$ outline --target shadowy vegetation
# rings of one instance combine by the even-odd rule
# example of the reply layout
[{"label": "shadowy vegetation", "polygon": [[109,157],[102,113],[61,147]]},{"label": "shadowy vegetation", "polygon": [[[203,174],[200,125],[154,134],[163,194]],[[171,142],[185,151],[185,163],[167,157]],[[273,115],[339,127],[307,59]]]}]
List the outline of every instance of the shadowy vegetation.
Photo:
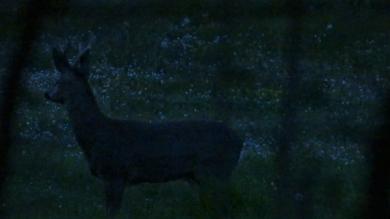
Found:
[{"label": "shadowy vegetation", "polygon": [[[252,1],[238,2],[227,8],[235,8],[229,21],[230,31],[223,30],[224,20],[216,13],[219,1],[207,1],[203,4],[188,0],[156,5],[153,10],[145,3],[144,10],[121,6],[124,1],[113,1],[109,3],[91,3],[85,0],[70,6],[67,10],[47,20],[40,38],[35,44],[33,54],[23,75],[22,90],[19,94],[16,128],[11,134],[16,143],[11,150],[10,170],[12,177],[8,178],[5,193],[8,198],[0,207],[7,211],[10,218],[104,218],[103,185],[90,175],[85,159],[75,141],[64,109],[46,101],[42,95],[54,82],[57,76],[51,62],[50,49],[52,45],[71,43],[75,46],[91,32],[98,38],[92,48],[92,68],[90,83],[104,112],[111,117],[127,119],[132,118],[148,121],[162,121],[188,119],[226,119],[230,126],[238,132],[245,142],[239,166],[233,176],[231,194],[235,203],[233,211],[236,218],[274,218],[276,211],[276,196],[279,192],[275,162],[277,158],[276,137],[281,125],[281,99],[284,94],[283,85],[286,81],[286,64],[283,58],[283,45],[287,31],[288,17],[284,15],[280,1]],[[313,218],[358,218],[366,197],[367,181],[370,175],[366,148],[367,140],[381,124],[383,119],[378,110],[389,87],[390,17],[384,1],[334,1],[304,1],[305,13],[301,19],[301,49],[297,67],[301,77],[296,119],[299,123],[296,142],[292,146],[289,170],[292,183],[293,204],[300,206],[302,202],[311,202]],[[195,191],[184,182],[172,182],[167,184],[134,186],[126,190],[121,213],[121,218],[205,218],[204,212]],[[0,13],[2,32],[0,36],[0,75],[5,72],[4,67],[17,35],[13,18],[19,6],[10,6],[10,11]],[[225,50],[231,61],[223,72],[227,72],[218,88],[229,109],[228,116],[222,116],[214,95],[216,76],[222,68],[218,63]]]}]

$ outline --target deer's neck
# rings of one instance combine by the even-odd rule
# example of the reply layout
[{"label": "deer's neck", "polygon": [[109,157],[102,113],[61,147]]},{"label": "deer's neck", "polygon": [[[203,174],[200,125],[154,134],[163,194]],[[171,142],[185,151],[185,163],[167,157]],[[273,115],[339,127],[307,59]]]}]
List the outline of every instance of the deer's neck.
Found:
[{"label": "deer's neck", "polygon": [[97,136],[102,128],[104,128],[107,119],[100,110],[96,100],[90,87],[86,85],[85,89],[74,94],[70,99],[67,104],[67,108],[74,133],[79,144],[82,148],[84,152],[88,158],[92,147],[96,144]]}]

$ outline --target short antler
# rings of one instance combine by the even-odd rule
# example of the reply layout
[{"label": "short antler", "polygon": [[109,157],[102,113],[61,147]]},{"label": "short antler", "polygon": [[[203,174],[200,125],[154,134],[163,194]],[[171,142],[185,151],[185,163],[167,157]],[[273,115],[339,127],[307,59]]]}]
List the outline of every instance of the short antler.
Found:
[{"label": "short antler", "polygon": [[75,59],[75,62],[77,62],[83,55],[85,53],[90,49],[96,38],[91,32],[89,35],[88,41],[87,41],[83,43],[79,43],[78,48],[78,54]]},{"label": "short antler", "polygon": [[62,47],[61,50],[66,57],[70,57],[69,56],[71,49],[71,41],[68,37],[65,41],[65,43]]}]

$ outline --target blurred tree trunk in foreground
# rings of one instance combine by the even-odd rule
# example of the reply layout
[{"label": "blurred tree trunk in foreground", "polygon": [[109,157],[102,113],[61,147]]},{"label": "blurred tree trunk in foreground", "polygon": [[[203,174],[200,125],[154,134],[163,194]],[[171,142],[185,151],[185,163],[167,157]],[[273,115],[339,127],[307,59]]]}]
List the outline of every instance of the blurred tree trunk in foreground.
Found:
[{"label": "blurred tree trunk in foreground", "polygon": [[389,198],[390,188],[390,96],[388,92],[383,109],[384,120],[382,125],[378,131],[374,133],[374,137],[368,151],[371,164],[370,180],[368,178],[368,189],[365,207],[364,208],[364,218],[369,219],[375,218],[376,219],[386,219],[390,218],[390,202]]},{"label": "blurred tree trunk in foreground", "polygon": [[283,50],[283,60],[286,66],[286,81],[284,82],[283,95],[281,101],[281,123],[278,135],[276,136],[278,149],[277,154],[277,187],[276,204],[275,215],[277,219],[289,218],[294,217],[297,211],[294,206],[294,189],[295,185],[292,181],[291,167],[292,165],[291,153],[292,147],[296,142],[298,134],[298,127],[297,114],[299,103],[301,75],[299,71],[299,60],[302,54],[302,38],[301,34],[302,28],[301,20],[304,12],[302,0],[285,1],[285,8],[287,19],[287,29],[285,35],[285,40]]},{"label": "blurred tree trunk in foreground", "polygon": [[[41,29],[44,18],[51,12],[50,9],[53,6],[51,1],[38,0],[31,0],[26,3],[27,5],[20,6],[20,13],[16,24],[18,31],[14,52],[11,55],[10,62],[6,69],[5,75],[1,75],[0,98],[0,178],[0,204],[3,204],[4,194],[4,187],[6,179],[9,174],[8,161],[8,155],[12,142],[12,137],[11,137],[14,118],[14,114],[16,107],[16,101],[18,94],[18,86],[20,82],[22,72],[29,60],[34,42],[38,37]],[[0,209],[0,218],[5,218],[6,216],[3,208]]]}]

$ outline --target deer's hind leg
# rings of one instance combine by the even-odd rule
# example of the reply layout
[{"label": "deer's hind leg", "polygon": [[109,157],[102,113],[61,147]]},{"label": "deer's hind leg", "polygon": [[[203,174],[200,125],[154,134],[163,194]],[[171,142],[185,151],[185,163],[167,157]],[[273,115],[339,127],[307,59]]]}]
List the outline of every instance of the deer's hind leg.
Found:
[{"label": "deer's hind leg", "polygon": [[114,179],[110,179],[105,181],[105,189],[106,207],[107,215],[111,218],[115,218],[115,217],[118,213],[121,206],[122,199],[124,191],[125,186],[125,182],[124,179],[120,178],[116,178]]}]

